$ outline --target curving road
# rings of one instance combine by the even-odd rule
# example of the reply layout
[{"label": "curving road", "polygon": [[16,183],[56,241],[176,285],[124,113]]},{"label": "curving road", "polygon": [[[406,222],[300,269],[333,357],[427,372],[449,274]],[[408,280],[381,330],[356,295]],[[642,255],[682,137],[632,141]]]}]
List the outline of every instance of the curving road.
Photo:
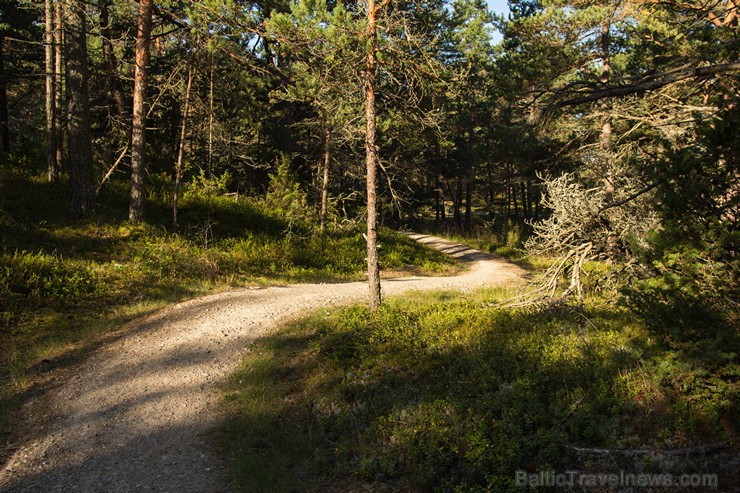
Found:
[{"label": "curving road", "polygon": [[[209,492],[229,491],[224,479],[225,460],[209,447],[208,433],[218,424],[216,384],[236,369],[249,343],[272,330],[280,320],[317,307],[344,304],[367,299],[367,284],[362,282],[335,284],[303,284],[225,292],[185,302],[128,325],[123,336],[95,352],[76,373],[37,402],[27,404],[23,410],[34,430],[23,443],[19,443],[0,472],[0,490],[11,492],[155,492]],[[431,236],[412,235],[416,240],[470,263],[470,269],[456,277],[412,277],[383,281],[383,296],[416,290],[466,290],[509,283],[521,278],[524,271],[518,267],[468,247]]]}]

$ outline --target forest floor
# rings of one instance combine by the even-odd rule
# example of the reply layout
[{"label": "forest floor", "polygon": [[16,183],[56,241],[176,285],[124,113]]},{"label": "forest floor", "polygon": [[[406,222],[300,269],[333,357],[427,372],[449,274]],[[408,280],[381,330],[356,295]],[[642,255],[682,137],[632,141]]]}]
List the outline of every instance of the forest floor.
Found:
[{"label": "forest floor", "polygon": [[[187,301],[125,325],[108,336],[109,341],[76,368],[57,375],[43,395],[23,405],[21,422],[15,426],[19,435],[0,473],[0,491],[151,491],[202,492],[230,491],[224,475],[228,466],[212,445],[211,434],[222,418],[218,411],[218,384],[234,371],[254,341],[272,331],[280,322],[311,309],[360,301],[367,296],[367,284],[362,282],[332,284],[302,284],[235,290]],[[455,277],[400,277],[383,281],[383,296],[423,290],[466,290],[519,282],[526,272],[521,268],[462,245],[431,236],[414,235],[417,240],[469,264],[469,269]]]}]

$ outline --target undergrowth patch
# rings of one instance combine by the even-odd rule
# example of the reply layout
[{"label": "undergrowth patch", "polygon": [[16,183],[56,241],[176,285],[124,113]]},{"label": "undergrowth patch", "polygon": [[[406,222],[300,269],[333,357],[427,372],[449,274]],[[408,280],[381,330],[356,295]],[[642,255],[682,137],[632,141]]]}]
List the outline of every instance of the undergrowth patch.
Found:
[{"label": "undergrowth patch", "polygon": [[[0,432],[7,429],[5,418],[21,393],[28,389],[41,361],[54,363],[63,353],[95,340],[97,335],[156,306],[235,286],[306,281],[361,280],[365,268],[364,238],[358,228],[333,229],[320,236],[308,213],[300,220],[286,218],[262,200],[225,194],[221,183],[209,184],[204,176],[184,187],[176,232],[167,226],[171,211],[165,181],[152,177],[157,185],[147,201],[147,223],[136,225],[126,222],[128,184],[122,181],[106,184],[96,216],[82,221],[69,220],[63,208],[67,201],[65,184],[51,185],[44,178],[0,168],[0,378]],[[455,269],[453,260],[420,246],[405,236],[386,229],[381,231],[381,260],[385,268],[419,265],[431,272],[449,273]]]},{"label": "undergrowth patch", "polygon": [[[225,451],[234,457],[234,476],[244,491],[524,491],[515,484],[515,472],[588,468],[579,461],[577,447],[670,449],[692,444],[733,439],[737,424],[737,367],[726,361],[719,373],[708,361],[690,360],[654,339],[644,325],[625,310],[592,300],[584,308],[547,312],[496,309],[501,293],[490,292],[476,295],[429,294],[393,299],[373,313],[359,306],[333,311],[322,310],[291,324],[250,348],[249,356],[224,389],[224,406],[230,419],[220,434]],[[642,463],[645,472],[663,472],[659,463]]]}]

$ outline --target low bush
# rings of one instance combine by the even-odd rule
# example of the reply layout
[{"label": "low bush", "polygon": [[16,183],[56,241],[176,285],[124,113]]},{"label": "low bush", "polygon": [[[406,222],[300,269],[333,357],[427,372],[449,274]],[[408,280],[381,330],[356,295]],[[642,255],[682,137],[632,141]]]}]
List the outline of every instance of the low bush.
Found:
[{"label": "low bush", "polygon": [[[79,348],[94,341],[101,332],[156,307],[216,289],[273,282],[361,280],[365,269],[365,241],[357,229],[333,229],[320,236],[305,210],[299,216],[296,204],[306,209],[299,192],[285,173],[276,177],[270,202],[226,193],[226,177],[210,178],[201,173],[183,187],[177,232],[170,231],[171,215],[167,176],[152,176],[157,187],[151,191],[147,205],[148,224],[132,225],[121,212],[127,209],[127,184],[115,181],[106,184],[97,214],[88,220],[72,221],[65,214],[66,193],[65,184],[50,185],[41,177],[0,167],[0,373],[4,385],[0,386],[0,433],[3,429],[5,402],[30,387],[30,378],[41,361],[55,361],[72,347]],[[450,269],[453,262],[444,256],[421,247],[405,236],[385,229],[381,232],[381,259],[385,266],[422,265],[432,271]],[[290,209],[291,218],[280,214],[277,201]]]},{"label": "low bush", "polygon": [[[349,483],[359,490],[386,491],[522,491],[515,483],[515,471],[562,470],[589,467],[578,461],[576,447],[669,449],[678,445],[731,439],[736,431],[737,367],[726,361],[713,369],[685,359],[651,339],[649,330],[623,309],[590,301],[581,309],[547,313],[491,308],[501,294],[442,295],[393,299],[373,314],[363,307],[318,312],[257,344],[224,390],[224,404],[230,419],[222,431],[224,447],[235,456],[234,475],[248,489],[279,491],[345,491]],[[660,471],[661,465],[645,463],[638,467]]]}]

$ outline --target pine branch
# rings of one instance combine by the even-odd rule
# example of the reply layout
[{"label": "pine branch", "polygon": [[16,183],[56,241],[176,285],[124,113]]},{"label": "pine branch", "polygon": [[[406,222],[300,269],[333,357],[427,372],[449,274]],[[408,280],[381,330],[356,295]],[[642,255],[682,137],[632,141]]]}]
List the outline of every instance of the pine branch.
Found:
[{"label": "pine branch", "polygon": [[713,76],[718,74],[740,70],[740,62],[699,67],[685,66],[678,69],[664,73],[658,76],[649,77],[630,85],[608,87],[597,91],[585,92],[580,96],[561,101],[557,101],[551,105],[551,109],[573,106],[608,98],[620,97],[647,92],[681,81],[689,79],[699,79]]}]

